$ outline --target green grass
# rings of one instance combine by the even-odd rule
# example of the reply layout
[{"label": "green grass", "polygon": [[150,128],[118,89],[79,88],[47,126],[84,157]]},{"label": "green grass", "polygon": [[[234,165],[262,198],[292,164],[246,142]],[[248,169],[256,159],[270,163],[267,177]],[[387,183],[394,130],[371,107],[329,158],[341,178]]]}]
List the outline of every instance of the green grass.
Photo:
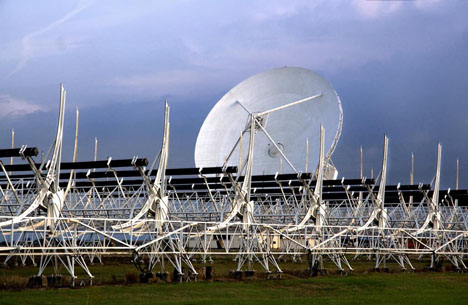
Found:
[{"label": "green grass", "polygon": [[[355,271],[347,276],[336,275],[336,267],[328,260],[325,264],[331,275],[317,278],[303,278],[307,267],[305,260],[300,263],[284,262],[280,264],[284,272],[283,280],[263,280],[262,268],[258,264],[254,267],[258,271],[256,280],[234,281],[229,279],[229,271],[236,268],[236,263],[227,258],[217,257],[213,265],[215,278],[219,281],[211,282],[203,281],[179,284],[165,283],[139,284],[123,285],[126,281],[125,274],[133,274],[137,277],[138,273],[133,265],[124,262],[128,259],[121,259],[121,263],[114,261],[107,261],[105,265],[97,264],[89,267],[95,277],[93,282],[95,286],[78,289],[46,289],[0,290],[0,304],[97,304],[101,305],[118,304],[322,304],[468,304],[468,274],[460,274],[453,272],[436,273],[432,272],[421,272],[429,262],[414,260],[417,273],[402,273],[394,262],[389,262],[390,273],[367,272],[375,263],[364,258],[351,262]],[[0,267],[0,283],[12,283],[3,287],[23,287],[30,275],[37,273],[37,267],[27,266],[25,267]],[[204,266],[196,262],[195,267],[199,270]],[[49,266],[44,274],[51,274],[52,270]],[[85,275],[77,269],[79,276]],[[62,275],[67,273],[62,269]]]},{"label": "green grass", "polygon": [[13,291],[0,291],[0,304],[166,304],[341,304],[468,304],[468,274],[446,273],[382,273],[354,274],[344,277],[335,275],[317,278],[276,280],[272,281],[260,280],[240,282],[201,282],[179,284],[161,283],[114,286],[97,286],[78,289],[44,289]]}]

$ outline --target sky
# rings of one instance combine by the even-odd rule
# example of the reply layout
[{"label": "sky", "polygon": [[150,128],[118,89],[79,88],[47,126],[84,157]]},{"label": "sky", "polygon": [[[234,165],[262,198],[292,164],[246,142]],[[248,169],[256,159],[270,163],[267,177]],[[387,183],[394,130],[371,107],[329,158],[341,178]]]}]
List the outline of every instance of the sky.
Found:
[{"label": "sky", "polygon": [[15,131],[17,146],[24,144],[46,151],[53,140],[57,121],[60,82],[68,90],[63,160],[72,160],[75,108],[79,107],[80,119],[78,161],[93,158],[94,137],[99,138],[98,159],[139,156],[153,159],[160,150],[164,99],[171,105],[171,138],[169,167],[194,167],[193,154],[197,134],[208,112],[225,93],[248,76],[277,67],[296,66],[313,70],[329,80],[341,98],[344,115],[343,132],[332,159],[342,177],[359,177],[359,146],[364,150],[364,175],[369,176],[372,168],[377,174],[381,163],[384,133],[390,138],[389,183],[408,183],[412,151],[415,156],[415,182],[430,183],[435,172],[437,142],[443,143],[442,185],[455,188],[456,159],[460,158],[460,187],[468,188],[468,17],[468,0],[369,1],[364,0],[290,1],[46,1],[17,1],[1,0],[0,6],[0,147],[10,147],[12,127]]}]

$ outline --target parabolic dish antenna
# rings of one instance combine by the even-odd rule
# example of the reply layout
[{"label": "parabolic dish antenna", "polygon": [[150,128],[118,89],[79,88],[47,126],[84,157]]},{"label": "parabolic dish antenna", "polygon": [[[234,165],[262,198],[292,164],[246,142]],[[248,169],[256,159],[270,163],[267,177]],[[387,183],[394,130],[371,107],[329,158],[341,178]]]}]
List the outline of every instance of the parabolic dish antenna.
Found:
[{"label": "parabolic dish antenna", "polygon": [[[229,166],[242,166],[248,154],[250,130],[245,130],[249,123],[250,113],[258,114],[262,126],[256,128],[253,161],[253,175],[272,174],[279,172],[290,173],[294,172],[277,148],[280,149],[297,171],[305,172],[307,161],[309,171],[316,170],[319,161],[320,125],[325,127],[325,144],[326,160],[329,159],[335,148],[341,133],[343,115],[340,99],[330,84],[322,77],[310,70],[296,67],[285,67],[271,70],[257,74],[241,82],[222,97],[207,116],[199,132],[195,149],[195,163],[197,167],[224,166],[227,157]],[[261,113],[287,105],[287,107],[263,114]],[[238,140],[244,130],[242,141]],[[309,143],[307,156],[307,138]],[[275,147],[269,137],[275,142]]]}]

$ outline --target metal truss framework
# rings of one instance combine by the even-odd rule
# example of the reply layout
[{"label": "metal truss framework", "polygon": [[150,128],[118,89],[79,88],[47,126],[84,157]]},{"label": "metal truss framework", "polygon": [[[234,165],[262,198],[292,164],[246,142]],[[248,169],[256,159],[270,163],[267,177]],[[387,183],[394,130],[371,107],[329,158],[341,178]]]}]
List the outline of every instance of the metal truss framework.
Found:
[{"label": "metal truss framework", "polygon": [[378,179],[356,179],[324,180],[323,175],[328,163],[328,156],[324,156],[324,128],[321,132],[319,164],[315,173],[300,173],[252,176],[253,154],[256,130],[267,133],[259,120],[260,115],[251,113],[244,133],[249,135],[249,152],[239,169],[234,167],[178,169],[167,169],[169,154],[169,108],[166,102],[162,147],[156,159],[148,169],[148,160],[135,157],[127,160],[76,162],[78,142],[78,111],[73,162],[61,162],[65,101],[65,90],[61,87],[58,126],[55,139],[43,163],[35,163],[38,149],[25,147],[0,150],[0,158],[22,158],[24,163],[6,165],[0,161],[0,254],[6,259],[19,258],[22,263],[31,262],[39,267],[37,275],[41,277],[47,265],[53,265],[57,275],[61,264],[75,279],[75,266],[79,266],[92,278],[88,264],[105,256],[131,255],[136,266],[143,273],[150,273],[156,269],[164,271],[171,265],[181,281],[186,269],[190,278],[196,278],[197,271],[192,264],[192,260],[210,261],[215,256],[232,256],[237,262],[237,270],[253,270],[253,263],[259,263],[267,273],[282,272],[279,261],[288,258],[295,260],[307,255],[311,270],[323,269],[323,258],[328,258],[341,270],[353,270],[349,258],[362,255],[374,259],[376,268],[385,268],[387,261],[394,260],[403,269],[414,270],[411,260],[417,257],[430,257],[432,268],[437,268],[445,258],[458,270],[464,270],[468,243],[467,190],[440,190],[441,145],[438,145],[436,171],[433,185],[386,185],[388,138],[384,138],[382,166]]}]

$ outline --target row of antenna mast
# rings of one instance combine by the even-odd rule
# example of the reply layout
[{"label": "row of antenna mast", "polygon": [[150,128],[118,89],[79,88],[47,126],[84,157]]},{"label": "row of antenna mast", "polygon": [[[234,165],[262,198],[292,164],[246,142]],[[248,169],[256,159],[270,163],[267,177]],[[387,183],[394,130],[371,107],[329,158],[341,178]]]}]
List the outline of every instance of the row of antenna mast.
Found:
[{"label": "row of antenna mast", "polygon": [[[168,169],[170,128],[169,105],[165,103],[162,148],[148,169],[148,160],[135,157],[131,159],[98,161],[96,144],[94,162],[77,162],[79,112],[77,112],[73,162],[61,163],[66,90],[61,86],[59,115],[55,140],[40,164],[33,161],[38,149],[27,148],[0,150],[0,156],[10,158],[10,167],[0,162],[0,253],[7,261],[15,259],[39,265],[37,277],[41,277],[47,266],[52,264],[56,276],[60,273],[60,266],[64,266],[72,278],[76,278],[75,265],[79,266],[92,278],[89,262],[111,256],[122,255],[130,257],[142,274],[166,271],[168,265],[174,267],[178,279],[193,278],[199,274],[193,263],[195,259],[205,263],[220,256],[231,256],[237,263],[237,271],[250,270],[259,265],[268,273],[283,273],[279,261],[307,259],[311,273],[324,268],[324,260],[330,260],[340,271],[353,270],[352,259],[365,256],[378,268],[385,267],[388,261],[394,261],[404,270],[414,270],[412,259],[429,258],[430,268],[436,268],[445,259],[459,270],[465,270],[468,243],[467,190],[440,190],[441,146],[437,147],[436,173],[433,185],[387,185],[388,139],[385,135],[381,169],[377,179],[352,179],[326,180],[324,174],[327,158],[324,151],[325,129],[320,125],[319,161],[315,173],[299,173],[256,176],[252,174],[255,131],[259,123],[256,116],[251,115],[245,132],[249,134],[248,153],[241,166],[186,169]],[[21,157],[28,164],[14,165],[10,157]]]}]

